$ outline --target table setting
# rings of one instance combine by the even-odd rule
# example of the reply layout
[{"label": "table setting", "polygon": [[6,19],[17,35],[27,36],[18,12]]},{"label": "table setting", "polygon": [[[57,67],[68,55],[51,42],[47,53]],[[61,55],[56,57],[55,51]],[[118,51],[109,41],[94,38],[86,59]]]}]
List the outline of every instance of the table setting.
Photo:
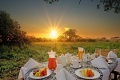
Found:
[{"label": "table setting", "polygon": [[[24,78],[24,80],[109,80],[110,76],[112,70],[116,69],[118,62],[115,57],[114,59],[112,54],[109,53],[108,57],[106,58],[101,55],[99,57],[95,57],[95,55],[93,54],[88,54],[90,53],[85,54],[85,52],[84,48],[79,47],[78,50],[78,55],[73,55],[68,52],[66,54],[62,54],[62,55],[56,58],[55,55],[57,53],[52,51],[48,52],[49,58],[47,62],[40,63],[31,58],[28,61],[23,67],[21,67],[19,74],[18,79],[20,78]],[[110,56],[112,55],[112,59]],[[107,62],[106,60],[107,58]]]}]

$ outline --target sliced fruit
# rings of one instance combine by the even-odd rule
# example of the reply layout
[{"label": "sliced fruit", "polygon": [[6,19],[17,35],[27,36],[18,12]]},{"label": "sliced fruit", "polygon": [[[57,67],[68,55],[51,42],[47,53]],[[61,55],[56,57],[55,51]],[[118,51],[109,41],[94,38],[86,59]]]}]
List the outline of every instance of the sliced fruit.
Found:
[{"label": "sliced fruit", "polygon": [[88,68],[81,70],[81,74],[86,77],[93,77],[94,75],[94,71],[93,73],[92,69]]},{"label": "sliced fruit", "polygon": [[46,66],[43,70],[44,74],[44,76],[47,75],[47,70]]},{"label": "sliced fruit", "polygon": [[38,77],[39,77],[39,72],[36,72],[35,76]]},{"label": "sliced fruit", "polygon": [[91,72],[91,76],[89,77],[93,77],[94,76],[94,72]]},{"label": "sliced fruit", "polygon": [[41,77],[44,76],[44,71],[41,71],[40,75]]},{"label": "sliced fruit", "polygon": [[85,70],[83,70],[85,69],[81,70],[81,73],[84,77],[85,75]]}]

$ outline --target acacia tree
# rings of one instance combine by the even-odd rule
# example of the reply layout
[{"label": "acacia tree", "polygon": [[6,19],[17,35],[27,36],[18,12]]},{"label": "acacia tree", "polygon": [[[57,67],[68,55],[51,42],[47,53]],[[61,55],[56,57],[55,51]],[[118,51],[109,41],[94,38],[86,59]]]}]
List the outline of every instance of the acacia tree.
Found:
[{"label": "acacia tree", "polygon": [[72,41],[72,38],[73,40],[76,36],[76,31],[77,33],[76,29],[70,29],[68,30],[63,33],[63,34],[67,40],[68,41]]},{"label": "acacia tree", "polygon": [[[97,6],[97,10],[98,8],[99,10],[102,5],[104,9],[104,11],[112,11],[112,10],[116,13],[120,13],[120,0],[99,0],[99,2]],[[51,4],[55,2],[58,2],[60,0],[43,0],[47,3],[50,3]],[[80,4],[82,0],[77,0],[79,1],[79,5]],[[92,1],[94,0],[90,0]],[[73,1],[74,1],[75,0],[73,0]]]},{"label": "acacia tree", "polygon": [[9,14],[4,11],[0,11],[0,37],[1,41],[0,44],[3,45],[20,45],[24,43],[28,43],[28,38],[27,40],[26,32],[20,30],[20,26],[21,27],[18,23],[18,22],[13,20],[10,16]]}]

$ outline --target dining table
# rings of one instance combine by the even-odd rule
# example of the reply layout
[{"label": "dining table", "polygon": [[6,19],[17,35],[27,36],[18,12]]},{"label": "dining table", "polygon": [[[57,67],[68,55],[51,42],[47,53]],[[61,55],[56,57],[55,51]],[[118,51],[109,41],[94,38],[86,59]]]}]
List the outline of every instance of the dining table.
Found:
[{"label": "dining table", "polygon": [[[111,58],[112,62],[113,63],[108,63],[108,68],[99,68],[92,66],[91,61],[84,62],[80,62],[78,63],[82,66],[78,68],[75,68],[71,67],[71,64],[68,64],[62,67],[65,69],[77,80],[110,80],[111,76],[111,72],[115,69],[118,64],[118,61],[115,59]],[[85,69],[86,68],[90,68],[97,71],[98,73],[99,71],[100,76],[94,79],[88,79],[90,78],[86,79],[81,77],[75,74],[75,71],[79,69]],[[56,75],[57,73],[54,71],[52,71],[50,75],[46,77],[41,79],[40,77],[40,79],[36,79],[32,78],[29,76],[32,71],[38,68],[39,67],[33,67],[35,68],[31,68],[27,73],[26,71],[25,78],[23,79],[28,80],[57,80]],[[48,63],[46,62],[43,62],[39,64],[46,66],[47,66]]]}]

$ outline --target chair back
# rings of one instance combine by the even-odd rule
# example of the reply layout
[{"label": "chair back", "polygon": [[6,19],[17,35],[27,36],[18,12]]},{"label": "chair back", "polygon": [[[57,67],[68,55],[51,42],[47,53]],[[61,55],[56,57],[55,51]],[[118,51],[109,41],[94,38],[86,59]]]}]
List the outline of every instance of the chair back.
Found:
[{"label": "chair back", "polygon": [[112,51],[117,54],[117,51],[119,50],[115,49],[104,49],[96,48],[95,51],[96,54],[101,55],[107,57],[108,53],[111,51]]}]

